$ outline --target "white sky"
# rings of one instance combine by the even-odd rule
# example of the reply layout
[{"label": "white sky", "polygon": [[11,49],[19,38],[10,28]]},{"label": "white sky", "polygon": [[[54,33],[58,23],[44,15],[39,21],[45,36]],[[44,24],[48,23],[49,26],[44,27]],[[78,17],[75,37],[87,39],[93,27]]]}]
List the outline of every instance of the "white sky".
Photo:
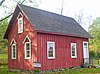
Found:
[{"label": "white sky", "polygon": [[[93,18],[99,17],[100,15],[100,0],[64,0],[64,15],[70,15],[71,17],[71,14],[75,13],[76,11],[76,13],[80,11],[81,10],[83,10],[84,14],[88,15],[92,15]],[[63,0],[41,0],[41,5],[40,3],[39,8],[53,12],[58,13],[60,13],[60,10],[59,10],[61,7],[61,1]]]},{"label": "white sky", "polygon": [[[75,14],[77,14],[78,16],[79,12],[83,12],[84,16],[85,17],[83,21],[84,23],[83,22],[82,27],[86,30],[88,30],[89,22],[86,18],[90,16],[92,16],[92,19],[94,19],[98,17],[100,17],[100,0],[64,0],[64,6],[63,15],[75,18]],[[38,8],[52,12],[60,14],[61,4],[62,0],[36,0],[39,4],[39,7]],[[11,5],[12,6],[15,4],[13,0],[6,0],[6,2],[4,2],[8,5],[9,9]],[[1,6],[0,8],[0,16],[2,16],[4,12],[3,13],[4,8],[3,10]],[[22,0],[21,0],[19,1],[24,1]],[[19,0],[15,0],[17,1]],[[41,1],[41,3],[39,2]],[[7,11],[9,11],[8,9]]]},{"label": "white sky", "polygon": [[[82,12],[84,16],[85,17],[93,16],[92,17],[92,19],[91,24],[92,22],[95,18],[100,17],[100,0],[64,0],[64,5],[63,15],[68,16],[75,18],[75,14],[79,14],[77,13]],[[42,9],[53,12],[60,14],[61,3],[63,0],[42,0],[40,5],[39,6],[40,9]],[[83,22],[85,22],[81,25],[85,30],[89,31],[88,30],[89,24],[88,26],[89,22],[86,18],[84,18]]]}]

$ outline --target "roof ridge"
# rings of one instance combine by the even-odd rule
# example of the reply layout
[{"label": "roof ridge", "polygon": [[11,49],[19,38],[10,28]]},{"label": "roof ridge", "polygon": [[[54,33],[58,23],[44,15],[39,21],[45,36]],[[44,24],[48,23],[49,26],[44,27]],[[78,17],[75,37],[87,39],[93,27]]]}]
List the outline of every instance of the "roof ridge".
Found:
[{"label": "roof ridge", "polygon": [[30,8],[38,10],[45,12],[47,12],[51,14],[57,15],[62,17],[69,18],[75,20],[71,17],[70,17],[63,15],[53,12],[45,10],[38,8],[37,8],[30,6],[22,4],[19,4],[20,6],[24,6]]}]

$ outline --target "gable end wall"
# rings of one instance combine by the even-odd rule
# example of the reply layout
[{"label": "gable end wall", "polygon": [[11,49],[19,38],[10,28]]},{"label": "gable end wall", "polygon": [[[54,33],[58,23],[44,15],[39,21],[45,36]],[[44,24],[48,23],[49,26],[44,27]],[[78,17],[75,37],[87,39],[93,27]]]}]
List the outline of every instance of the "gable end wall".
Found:
[{"label": "gable end wall", "polygon": [[[13,23],[12,26],[12,27],[9,33],[8,38],[8,65],[9,69],[15,69],[13,68],[17,69],[32,70],[34,69],[33,65],[34,64],[32,63],[37,61],[37,52],[36,54],[37,50],[37,42],[36,37],[37,39],[37,33],[34,28],[33,28],[31,24],[28,20],[23,13],[22,13],[24,16],[24,29],[23,33],[19,34],[18,33],[18,26],[17,17],[16,17],[14,22],[11,23]],[[29,60],[25,59],[24,47],[24,43],[23,42],[25,38],[27,35],[28,35],[31,40],[31,59]],[[11,49],[11,45],[10,44],[13,38],[14,40],[15,38],[16,44],[17,42],[16,47],[16,59],[11,59],[11,54],[12,56],[11,52],[12,54]]]}]

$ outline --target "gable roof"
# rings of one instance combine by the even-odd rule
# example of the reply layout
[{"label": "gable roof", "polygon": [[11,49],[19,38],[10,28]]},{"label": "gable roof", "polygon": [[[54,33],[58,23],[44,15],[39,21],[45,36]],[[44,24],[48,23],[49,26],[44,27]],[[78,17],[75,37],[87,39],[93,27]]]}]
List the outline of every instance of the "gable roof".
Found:
[{"label": "gable roof", "polygon": [[62,34],[66,34],[73,35],[81,37],[91,37],[91,35],[82,28],[74,19],[69,17],[65,16],[50,12],[38,9],[23,5],[20,5],[21,8],[27,16],[31,22],[34,27],[38,30],[49,32],[53,32]]},{"label": "gable roof", "polygon": [[69,17],[65,16],[50,12],[39,9],[34,8],[29,6],[23,5],[19,4],[21,5],[17,5],[20,6],[21,10],[23,11],[30,21],[33,27],[35,27],[37,31],[42,31],[40,32],[44,31],[48,33],[49,32],[58,33],[56,34],[70,35],[74,36],[79,37],[91,38],[91,35],[82,28],[74,19]]}]

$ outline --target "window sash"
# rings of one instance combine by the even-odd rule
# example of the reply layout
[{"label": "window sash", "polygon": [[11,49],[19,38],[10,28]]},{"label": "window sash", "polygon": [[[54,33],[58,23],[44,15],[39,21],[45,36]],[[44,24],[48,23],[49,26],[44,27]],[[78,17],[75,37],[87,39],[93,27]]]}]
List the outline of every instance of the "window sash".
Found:
[{"label": "window sash", "polygon": [[16,44],[12,44],[12,59],[16,59]]},{"label": "window sash", "polygon": [[[47,42],[47,55],[48,59],[55,59],[55,42]],[[51,49],[50,50],[50,48],[51,48]]]},{"label": "window sash", "polygon": [[22,33],[23,31],[23,17],[19,17],[21,18],[18,18],[18,33]]},{"label": "window sash", "polygon": [[[25,45],[25,59],[30,59],[31,57],[31,43],[30,42],[26,42]],[[26,46],[29,45],[28,47]]]},{"label": "window sash", "polygon": [[76,43],[71,43],[71,58],[77,58],[76,49]]}]

